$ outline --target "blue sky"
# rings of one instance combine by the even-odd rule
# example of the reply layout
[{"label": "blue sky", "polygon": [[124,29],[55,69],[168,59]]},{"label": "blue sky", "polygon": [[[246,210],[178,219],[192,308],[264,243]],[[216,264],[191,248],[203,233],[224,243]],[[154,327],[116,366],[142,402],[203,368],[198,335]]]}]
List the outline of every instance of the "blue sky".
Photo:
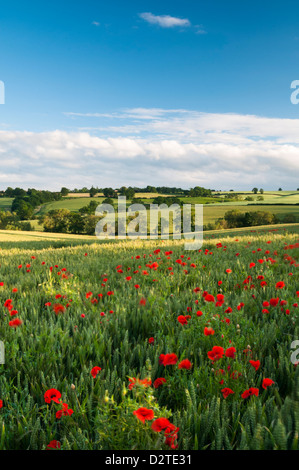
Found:
[{"label": "blue sky", "polygon": [[[288,0],[283,2],[175,0],[171,1],[68,1],[0,1],[0,78],[5,84],[5,104],[0,106],[0,186],[47,187],[57,189],[66,184],[66,174],[70,186],[96,185],[100,187],[121,185],[168,184],[169,174],[174,184],[184,187],[199,185],[227,188],[245,189],[254,182],[272,190],[272,184],[295,190],[299,185],[295,180],[298,165],[299,107],[290,102],[290,83],[299,78],[299,3]],[[251,163],[246,170],[245,164],[250,157]],[[253,172],[252,161],[256,166]]]}]

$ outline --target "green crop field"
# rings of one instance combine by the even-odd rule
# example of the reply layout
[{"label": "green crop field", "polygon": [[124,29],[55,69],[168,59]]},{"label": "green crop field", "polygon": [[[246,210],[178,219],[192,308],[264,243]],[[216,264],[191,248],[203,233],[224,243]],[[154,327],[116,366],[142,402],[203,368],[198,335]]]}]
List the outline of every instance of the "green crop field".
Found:
[{"label": "green crop field", "polygon": [[196,251],[184,251],[184,241],[129,241],[99,242],[93,237],[47,233],[0,231],[0,338],[5,348],[5,363],[0,366],[0,449],[46,449],[50,443],[62,449],[138,450],[247,449],[298,449],[299,413],[299,370],[296,366],[299,357],[292,342],[299,339],[298,316],[299,289],[298,284],[299,224],[205,233],[203,249]]},{"label": "green crop field", "polygon": [[42,215],[52,210],[63,209],[67,209],[73,212],[77,212],[83,207],[88,205],[91,200],[95,201],[99,204],[101,204],[105,198],[101,197],[92,198],[80,197],[77,197],[69,199],[66,198],[59,201],[44,204],[36,214],[37,215]]},{"label": "green crop field", "polygon": [[253,205],[242,205],[234,204],[230,203],[229,205],[224,204],[216,205],[212,205],[204,206],[203,209],[204,224],[210,223],[214,223],[218,218],[222,218],[227,211],[234,210],[238,210],[241,212],[268,211],[276,215],[281,221],[287,215],[293,214],[299,222],[299,205],[286,205],[282,206],[276,205],[263,205],[259,204]]}]

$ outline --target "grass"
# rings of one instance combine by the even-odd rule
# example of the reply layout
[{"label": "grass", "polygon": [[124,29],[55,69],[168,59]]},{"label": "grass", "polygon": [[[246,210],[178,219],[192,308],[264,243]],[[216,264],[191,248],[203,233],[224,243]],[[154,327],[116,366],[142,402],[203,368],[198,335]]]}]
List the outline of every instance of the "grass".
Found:
[{"label": "grass", "polygon": [[[298,337],[298,254],[298,225],[292,225],[230,230],[224,233],[207,232],[201,252],[184,252],[183,241],[95,242],[95,238],[58,234],[0,231],[0,302],[2,314],[0,318],[0,337],[5,346],[6,360],[0,367],[0,400],[4,401],[0,413],[0,449],[45,449],[51,441],[58,440],[63,450],[168,450],[164,432],[155,432],[150,425],[158,418],[167,418],[177,430],[171,435],[179,450],[227,449],[298,449],[298,429],[299,425],[298,392],[299,369],[290,361],[291,342]],[[61,416],[56,413],[63,408],[60,403],[45,403],[45,392],[56,388],[72,413]],[[154,419],[142,423],[134,414],[141,406],[153,411]],[[208,356],[216,345],[228,353],[214,362]],[[174,365],[164,365],[160,362],[165,354],[174,354]],[[287,304],[270,306],[264,311],[263,302],[277,299]],[[252,386],[258,395],[245,398],[241,395]],[[181,360],[190,360],[190,369],[178,368]],[[133,378],[148,379],[147,383],[135,386]],[[8,323],[18,317],[22,323],[14,328]],[[274,382],[265,390],[262,385],[266,377]],[[153,386],[158,377],[167,381],[157,388]],[[223,391],[227,387],[234,392],[225,399]],[[94,378],[91,372],[95,366],[102,368]],[[250,360],[260,361],[256,371],[251,364]],[[223,295],[223,303],[216,304],[218,294]],[[231,347],[235,348],[234,357],[227,357]],[[208,302],[205,291],[213,296]]]},{"label": "grass", "polygon": [[63,209],[67,209],[73,212],[77,212],[83,207],[88,205],[91,200],[95,201],[99,204],[101,204],[105,198],[101,197],[91,198],[88,199],[84,197],[78,197],[70,199],[65,199],[58,201],[56,201],[42,205],[39,211],[34,215],[43,215],[51,210]]},{"label": "grass", "polygon": [[278,206],[272,205],[267,205],[263,206],[262,204],[251,205],[225,204],[220,205],[214,205],[204,206],[203,208],[204,224],[210,223],[214,223],[218,218],[223,218],[225,213],[231,210],[238,210],[243,213],[247,212],[260,211],[268,211],[277,216],[281,220],[283,220],[283,217],[291,214],[296,216],[297,220],[299,220],[299,206],[293,205]]}]

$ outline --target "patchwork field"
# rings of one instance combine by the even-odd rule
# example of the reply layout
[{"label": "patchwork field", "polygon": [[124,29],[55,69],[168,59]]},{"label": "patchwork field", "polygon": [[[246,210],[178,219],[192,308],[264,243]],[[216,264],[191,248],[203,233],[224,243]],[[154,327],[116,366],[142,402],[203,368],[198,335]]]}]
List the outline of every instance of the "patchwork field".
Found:
[{"label": "patchwork field", "polygon": [[[223,218],[226,212],[234,209],[242,212],[263,211],[268,211],[277,216],[282,224],[285,220],[286,216],[292,215],[296,218],[296,222],[299,222],[299,191],[268,191],[263,194],[264,201],[258,201],[257,198],[261,194],[255,195],[251,192],[240,192],[243,198],[250,196],[255,199],[251,201],[219,202],[224,199],[225,194],[233,194],[222,192],[218,198],[202,198],[178,197],[184,204],[204,204],[203,215],[204,213],[204,224],[215,224],[218,218]],[[81,193],[81,194],[70,193],[68,197],[58,201],[44,204],[35,210],[35,216],[42,216],[52,210],[62,209],[66,209],[76,213],[83,207],[89,204],[91,200],[95,201],[99,204],[103,203],[104,197],[102,196],[91,199],[88,194]],[[136,193],[136,197],[141,198],[145,204],[153,203],[154,197],[159,196],[155,193]],[[0,198],[0,210],[10,210],[13,198]],[[34,230],[40,231],[42,227],[37,220],[30,220],[31,224]],[[115,205],[117,208],[117,200],[115,199]],[[128,199],[128,204],[132,203]]]},{"label": "patchwork field", "polygon": [[48,448],[117,450],[220,449],[298,449],[299,421],[299,370],[296,366],[299,357],[291,343],[299,339],[298,318],[299,287],[298,282],[299,224],[242,230],[206,233],[201,251],[185,251],[183,241],[94,242],[95,238],[59,234],[0,231],[0,339],[5,345],[5,364],[0,365],[0,449],[44,449]]}]

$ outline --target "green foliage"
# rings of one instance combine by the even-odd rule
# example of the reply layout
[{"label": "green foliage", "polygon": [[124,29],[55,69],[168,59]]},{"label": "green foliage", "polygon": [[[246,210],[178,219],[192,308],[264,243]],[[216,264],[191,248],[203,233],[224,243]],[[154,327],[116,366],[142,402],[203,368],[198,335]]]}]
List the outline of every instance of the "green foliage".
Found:
[{"label": "green foliage", "polygon": [[[179,427],[178,440],[179,450],[291,449],[298,450],[299,422],[299,371],[290,360],[290,345],[299,332],[296,306],[298,287],[294,259],[298,259],[297,233],[264,231],[218,239],[213,235],[206,236],[203,250],[185,253],[182,242],[140,241],[71,246],[72,242],[62,241],[51,247],[48,242],[38,241],[18,248],[16,243],[2,244],[0,254],[0,279],[4,284],[0,289],[0,339],[5,343],[6,363],[0,366],[0,399],[4,401],[0,413],[0,449],[44,449],[51,440],[59,440],[63,449],[99,450],[138,449],[167,450],[163,434],[152,432],[151,422],[141,423],[132,412],[141,407],[153,409],[155,418],[165,417]],[[45,403],[44,394],[49,388],[57,388],[74,413],[57,420],[55,415],[60,405]],[[235,359],[224,357],[213,365],[207,355],[214,345],[236,347]],[[192,364],[191,370],[179,369],[177,365],[164,366],[159,363],[160,354],[176,353],[179,361],[188,358]],[[167,382],[158,388],[138,386],[128,389],[131,377],[154,379],[164,377]],[[9,327],[10,315],[3,303],[10,298],[23,324],[15,329]],[[286,306],[269,307],[269,314],[263,313],[263,301],[278,297],[288,302]],[[206,301],[202,295],[204,289],[215,296],[222,293],[225,299],[223,307]],[[260,395],[244,399],[240,395],[250,387],[257,387]],[[181,325],[177,320],[178,315],[187,315],[187,307],[191,308],[188,325]],[[261,385],[265,377],[271,378],[275,383],[265,391]],[[228,386],[235,392],[224,400],[221,389]],[[56,315],[53,309],[55,302],[64,305],[65,311]],[[250,357],[262,363],[256,372],[249,362]],[[91,370],[95,365],[103,368],[95,378],[91,377]],[[215,335],[204,335],[204,326],[212,326]],[[262,274],[267,284],[264,288],[257,277]],[[285,281],[283,289],[276,289],[277,281]],[[249,284],[242,284],[249,274],[252,278]],[[240,374],[236,379],[230,375],[235,370]],[[249,346],[252,356],[243,353]],[[241,309],[237,308],[241,301],[245,304]],[[229,306],[232,313],[224,313]],[[144,297],[145,305],[139,303]],[[153,336],[154,344],[148,342]]]}]

